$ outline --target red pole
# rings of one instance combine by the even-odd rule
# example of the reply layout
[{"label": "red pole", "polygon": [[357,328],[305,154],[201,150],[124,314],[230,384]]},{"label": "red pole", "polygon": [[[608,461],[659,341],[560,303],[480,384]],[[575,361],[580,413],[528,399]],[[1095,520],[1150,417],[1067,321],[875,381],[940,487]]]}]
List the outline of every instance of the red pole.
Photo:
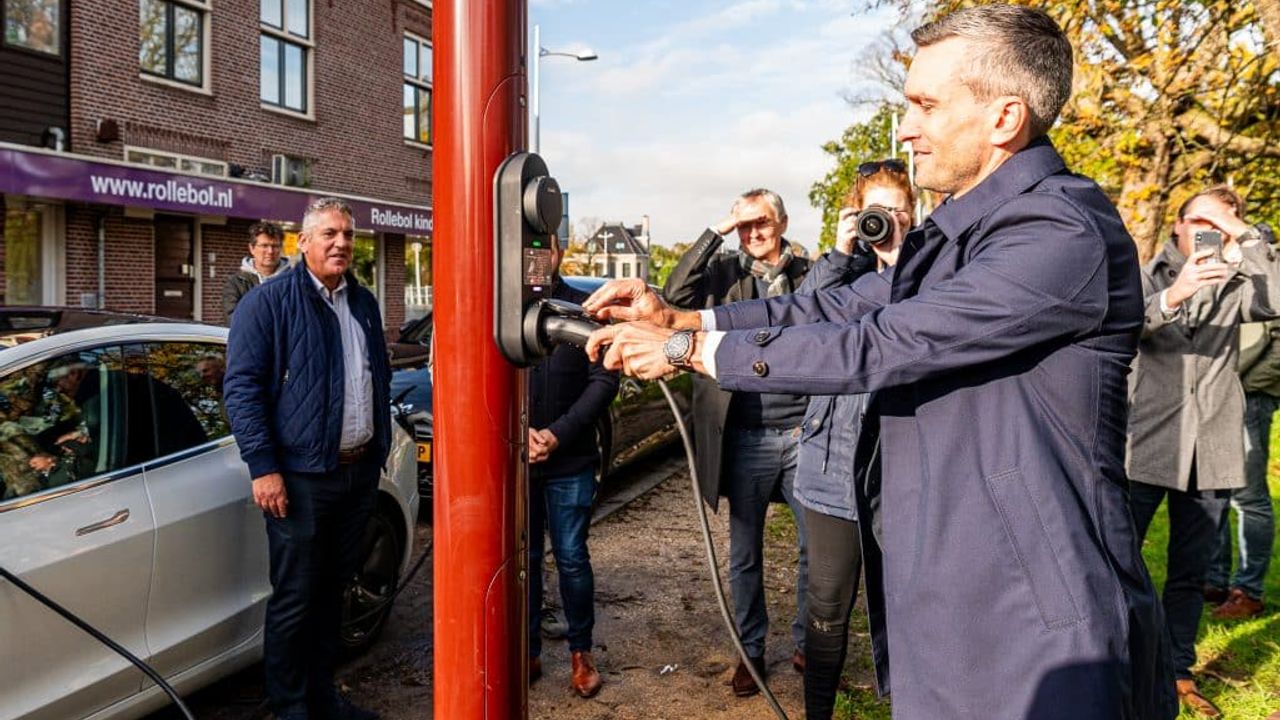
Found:
[{"label": "red pole", "polygon": [[436,442],[434,528],[434,717],[449,720],[525,718],[527,711],[525,620],[525,473],[521,457],[525,389],[523,376],[501,356],[493,339],[493,175],[508,154],[526,148],[525,0],[437,0],[434,6],[434,219],[435,308],[434,427]]}]

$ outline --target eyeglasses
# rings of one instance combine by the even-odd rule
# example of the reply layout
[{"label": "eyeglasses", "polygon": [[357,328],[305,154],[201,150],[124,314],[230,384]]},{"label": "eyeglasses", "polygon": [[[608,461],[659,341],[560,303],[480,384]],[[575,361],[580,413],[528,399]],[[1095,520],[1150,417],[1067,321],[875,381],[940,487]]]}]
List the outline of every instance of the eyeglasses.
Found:
[{"label": "eyeglasses", "polygon": [[864,162],[858,166],[858,174],[864,177],[869,177],[883,170],[898,173],[906,173],[907,170],[906,165],[902,160],[892,158],[884,160]]},{"label": "eyeglasses", "polygon": [[280,243],[260,243],[255,243],[255,247],[265,249],[269,249],[280,250],[282,246]]}]

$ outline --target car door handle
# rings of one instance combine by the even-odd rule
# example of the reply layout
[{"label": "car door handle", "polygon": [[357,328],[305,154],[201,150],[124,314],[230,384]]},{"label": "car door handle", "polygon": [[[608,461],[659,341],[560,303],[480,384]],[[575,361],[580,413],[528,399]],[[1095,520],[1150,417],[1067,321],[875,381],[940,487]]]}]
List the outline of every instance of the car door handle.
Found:
[{"label": "car door handle", "polygon": [[124,509],[117,512],[110,518],[77,529],[75,534],[78,537],[121,524],[128,520],[130,513],[129,509]]}]

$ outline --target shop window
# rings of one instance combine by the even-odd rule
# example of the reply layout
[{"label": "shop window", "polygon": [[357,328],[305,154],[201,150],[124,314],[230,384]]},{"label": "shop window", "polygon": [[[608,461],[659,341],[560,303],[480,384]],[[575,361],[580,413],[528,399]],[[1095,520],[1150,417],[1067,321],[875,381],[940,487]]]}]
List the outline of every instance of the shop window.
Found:
[{"label": "shop window", "polygon": [[61,55],[60,40],[60,0],[4,0],[4,41],[7,45],[55,55]]},{"label": "shop window", "polygon": [[260,0],[260,99],[264,104],[302,113],[308,112],[309,81],[313,46],[311,31],[311,0]]},{"label": "shop window", "polygon": [[360,284],[370,290],[376,296],[380,296],[377,283],[378,273],[378,253],[377,240],[373,235],[357,233],[354,243],[353,252],[352,270]]},{"label": "shop window", "polygon": [[430,42],[407,33],[403,39],[403,102],[402,106],[403,126],[403,136],[407,140],[428,145],[432,144],[431,108],[432,88],[432,47]]},{"label": "shop window", "polygon": [[219,177],[226,177],[228,173],[228,166],[224,162],[191,156],[187,156],[161,151],[139,148],[126,148],[125,157],[127,162],[137,163],[159,168],[168,169],[188,174],[195,174]]},{"label": "shop window", "polygon": [[6,291],[4,297],[4,305],[41,305],[44,297],[43,270],[44,253],[43,248],[43,215],[38,209],[8,209],[5,214],[4,230]]},{"label": "shop window", "polygon": [[203,86],[204,80],[206,22],[208,11],[208,3],[197,0],[140,0],[139,8],[140,32],[139,60],[143,72],[150,75],[194,86]]}]

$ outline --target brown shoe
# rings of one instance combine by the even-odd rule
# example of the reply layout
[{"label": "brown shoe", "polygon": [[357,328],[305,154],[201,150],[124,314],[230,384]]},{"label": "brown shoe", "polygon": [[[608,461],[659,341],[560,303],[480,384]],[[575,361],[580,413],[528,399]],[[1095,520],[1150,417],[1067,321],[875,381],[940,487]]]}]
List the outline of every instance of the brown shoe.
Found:
[{"label": "brown shoe", "polygon": [[1221,710],[1213,703],[1203,695],[1199,691],[1194,680],[1186,679],[1178,679],[1176,683],[1177,694],[1182,705],[1190,709],[1198,716],[1209,718],[1219,718],[1223,717]]},{"label": "brown shoe", "polygon": [[1226,588],[1210,585],[1204,585],[1202,592],[1205,601],[1211,604],[1217,605],[1226,601],[1229,596],[1228,590]]},{"label": "brown shoe", "polygon": [[796,648],[791,659],[791,663],[795,671],[803,676],[805,670],[806,661],[804,652]]},{"label": "brown shoe", "polygon": [[[759,687],[750,672],[747,665],[740,660],[731,682],[734,694],[739,697],[747,697],[759,693]],[[765,666],[763,657],[751,657],[750,661],[762,678],[765,676]]]},{"label": "brown shoe", "polygon": [[1233,588],[1230,592],[1228,599],[1211,613],[1213,618],[1224,620],[1241,620],[1256,617],[1263,613],[1264,605],[1261,600],[1252,598],[1239,588]]},{"label": "brown shoe", "polygon": [[572,668],[571,677],[571,686],[575,693],[583,698],[591,698],[599,692],[602,686],[602,680],[595,666],[590,651],[574,651],[571,657]]},{"label": "brown shoe", "polygon": [[528,678],[530,685],[542,677],[542,665],[540,657],[534,657],[529,659],[528,668]]}]

